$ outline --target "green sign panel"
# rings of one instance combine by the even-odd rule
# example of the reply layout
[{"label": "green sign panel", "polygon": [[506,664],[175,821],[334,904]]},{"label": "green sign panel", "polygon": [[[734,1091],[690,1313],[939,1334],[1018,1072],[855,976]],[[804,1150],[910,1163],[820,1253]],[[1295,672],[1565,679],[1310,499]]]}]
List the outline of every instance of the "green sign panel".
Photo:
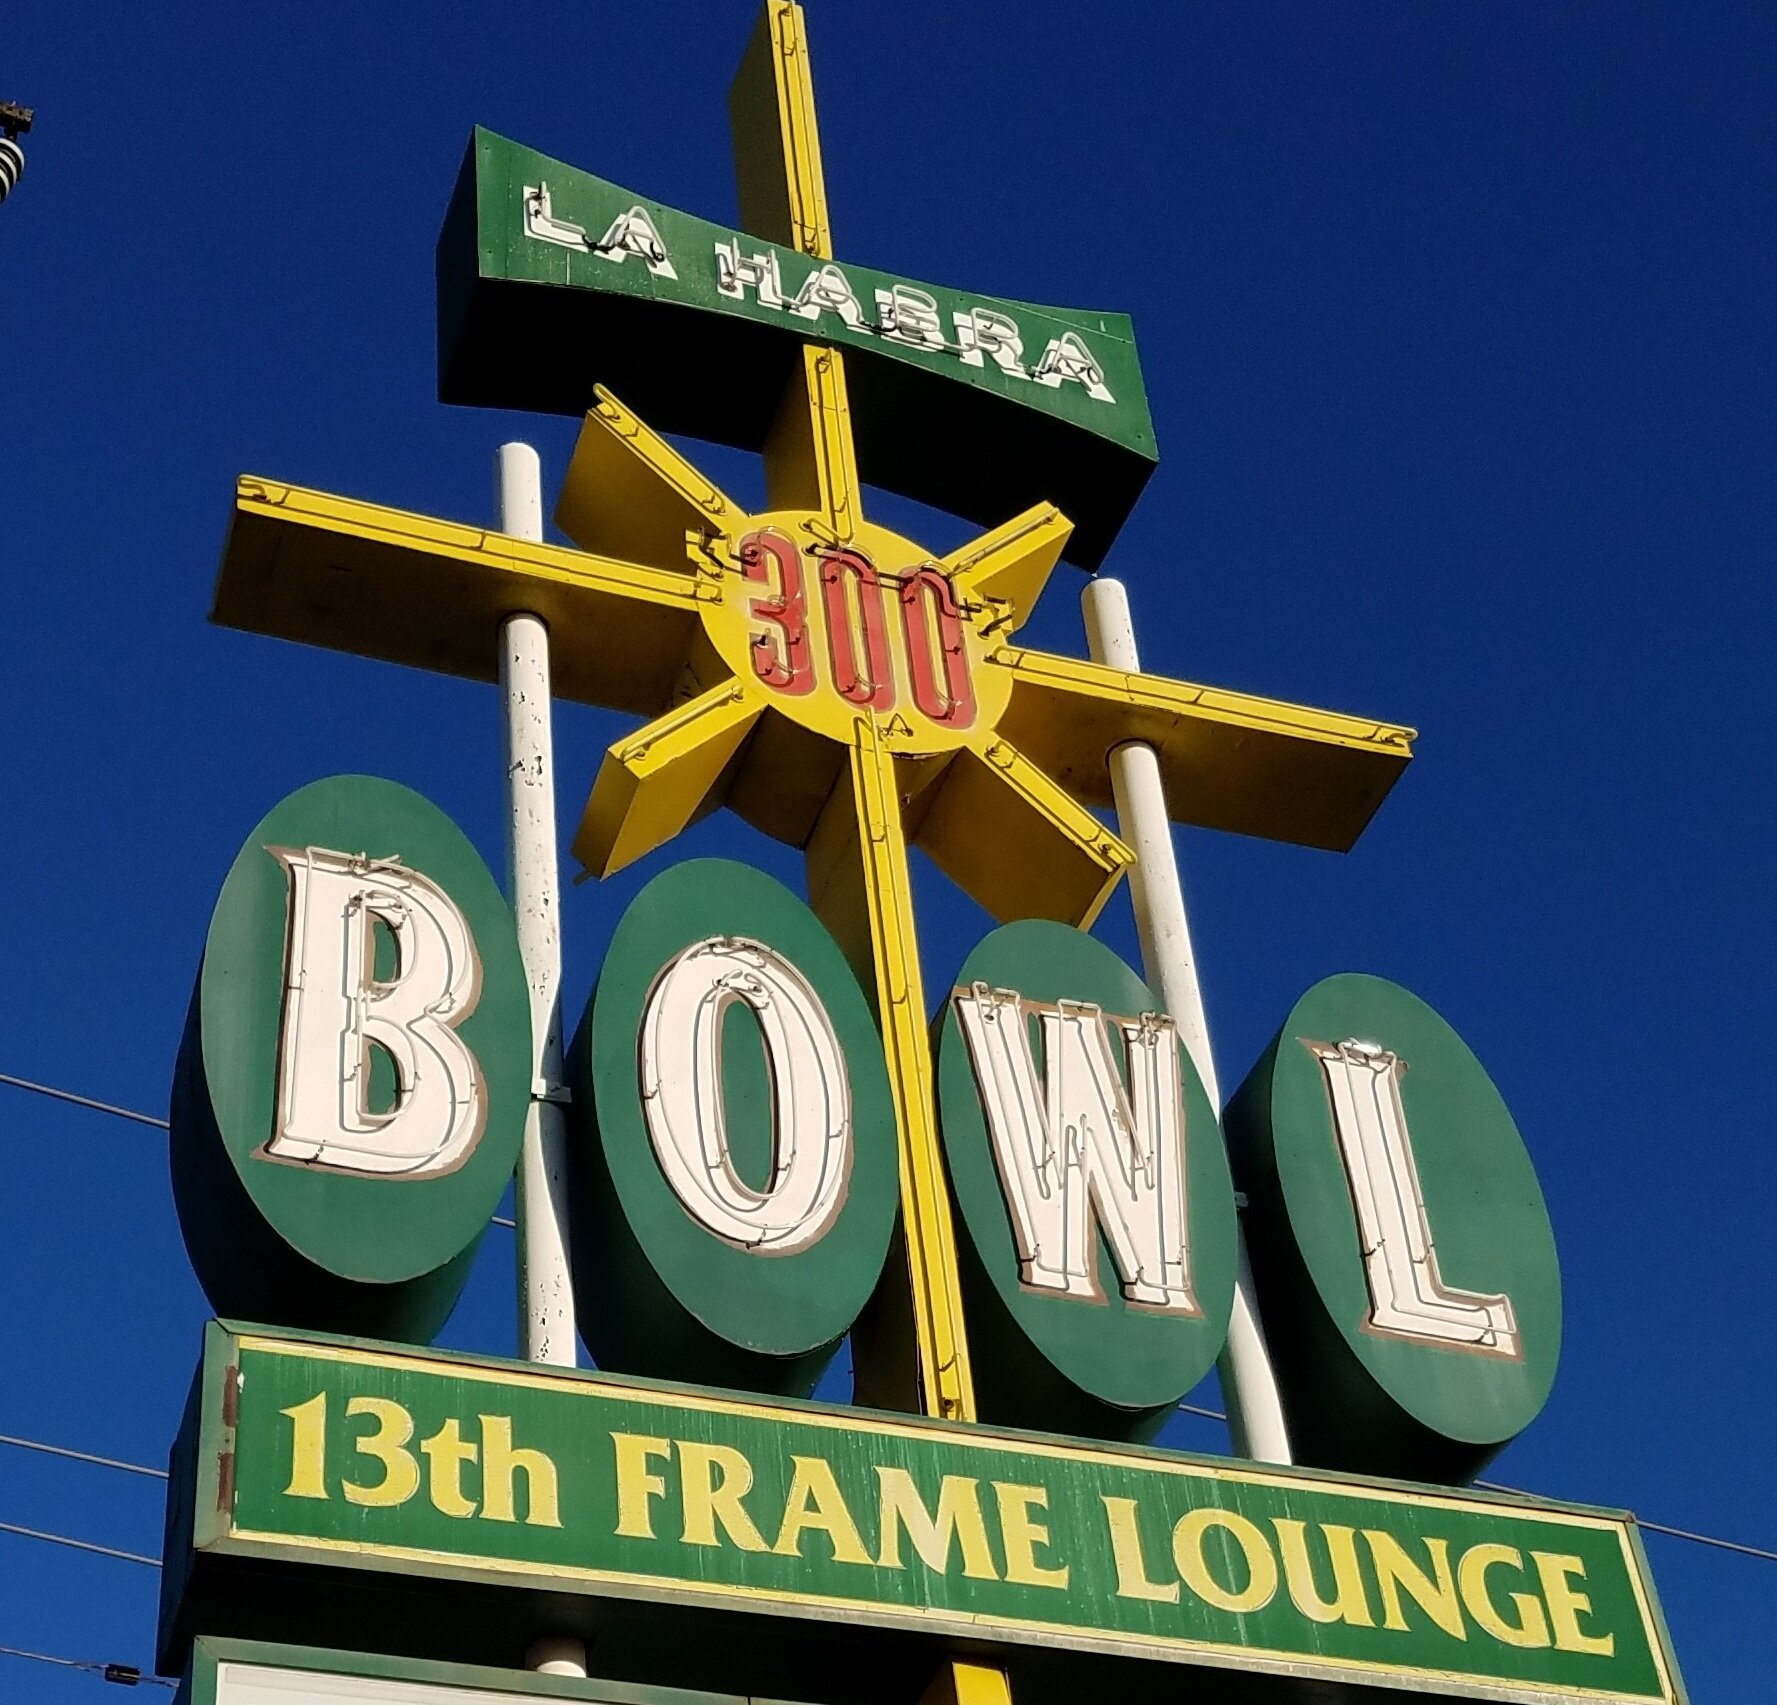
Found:
[{"label": "green sign panel", "polygon": [[1054,503],[1074,522],[1069,558],[1095,569],[1152,472],[1158,454],[1128,316],[1039,306],[928,284],[847,262],[824,261],[672,209],[478,128],[466,156],[438,247],[440,395],[443,401],[578,415],[592,407],[594,385],[602,383],[658,430],[762,449],[793,363],[808,342],[843,349],[859,466],[865,480],[989,526],[1039,503]]},{"label": "green sign panel", "polygon": [[1678,1701],[1681,1697],[1631,1518],[1615,1513],[915,1421],[804,1404],[761,1403],[560,1370],[331,1341],[288,1341],[213,1326],[177,1463],[163,1628],[163,1664],[204,1624],[217,1577],[256,1564],[266,1585],[307,1564],[303,1595],[327,1591],[327,1571],[347,1571],[358,1595],[386,1607],[405,1589],[419,1594],[434,1625],[457,1599],[498,1618],[501,1588],[576,1598],[770,1618],[789,1642],[813,1619],[1011,1647],[1035,1642],[1143,1659],[1138,1673],[1165,1675],[1163,1664],[1230,1666],[1351,1685],[1416,1687],[1450,1699]]},{"label": "green sign panel", "polygon": [[1326,1467],[1431,1480],[1468,1480],[1537,1415],[1551,1390],[1561,1342],[1561,1284],[1553,1234],[1531,1159],[1499,1092],[1468,1046],[1438,1014],[1406,989],[1380,978],[1352,973],[1327,978],[1304,994],[1224,1115],[1239,1182],[1252,1202],[1245,1222],[1261,1306],[1299,1460]]},{"label": "green sign panel", "polygon": [[286,1325],[430,1341],[454,1306],[480,1238],[514,1171],[529,1097],[530,1003],[510,910],[468,838],[438,808],[410,789],[375,777],[336,776],[299,789],[261,819],[232,865],[212,917],[176,1069],[170,1112],[172,1184],[188,1251],[207,1296],[219,1312]]}]

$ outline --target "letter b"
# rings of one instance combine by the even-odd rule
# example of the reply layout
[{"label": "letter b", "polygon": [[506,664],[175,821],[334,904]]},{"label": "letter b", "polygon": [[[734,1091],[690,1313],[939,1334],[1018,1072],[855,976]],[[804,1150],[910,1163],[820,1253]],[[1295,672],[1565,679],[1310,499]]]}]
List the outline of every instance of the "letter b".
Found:
[{"label": "letter b", "polygon": [[257,826],[230,868],[213,916],[177,1062],[170,1117],[174,1195],[191,1262],[216,1313],[278,1325],[427,1343],[453,1308],[478,1242],[515,1168],[530,1091],[530,1003],[511,913],[477,851],[441,811],[411,790],[376,778],[342,775],[311,784],[280,802]]}]

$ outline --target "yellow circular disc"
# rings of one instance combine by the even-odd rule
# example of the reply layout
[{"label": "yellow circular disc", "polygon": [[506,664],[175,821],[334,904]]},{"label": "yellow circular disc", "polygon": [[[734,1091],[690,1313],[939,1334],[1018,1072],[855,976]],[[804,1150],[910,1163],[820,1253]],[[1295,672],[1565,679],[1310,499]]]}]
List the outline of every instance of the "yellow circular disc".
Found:
[{"label": "yellow circular disc", "polygon": [[721,576],[721,598],[701,605],[710,642],[740,680],[762,690],[775,711],[825,736],[848,743],[859,715],[870,715],[892,751],[910,756],[944,752],[966,744],[997,724],[1011,690],[1009,674],[983,666],[989,647],[977,627],[988,612],[960,596],[949,573],[915,543],[874,524],[860,524],[850,540],[839,541],[821,516],[781,510],[755,517],[737,542],[730,571]]}]

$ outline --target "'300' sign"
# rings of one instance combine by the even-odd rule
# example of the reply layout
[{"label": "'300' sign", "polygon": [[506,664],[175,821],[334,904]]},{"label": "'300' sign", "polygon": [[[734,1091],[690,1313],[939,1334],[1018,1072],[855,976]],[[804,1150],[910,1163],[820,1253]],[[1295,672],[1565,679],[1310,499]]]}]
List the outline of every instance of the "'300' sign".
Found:
[{"label": "'300' sign", "polygon": [[849,707],[884,714],[911,708],[940,728],[960,733],[974,727],[978,714],[966,624],[951,578],[930,561],[900,572],[884,572],[860,549],[844,544],[818,545],[804,552],[782,530],[766,527],[746,535],[739,548],[740,573],[749,591],[744,607],[750,634],[750,669],[760,682],[786,698],[807,698],[825,686]]}]

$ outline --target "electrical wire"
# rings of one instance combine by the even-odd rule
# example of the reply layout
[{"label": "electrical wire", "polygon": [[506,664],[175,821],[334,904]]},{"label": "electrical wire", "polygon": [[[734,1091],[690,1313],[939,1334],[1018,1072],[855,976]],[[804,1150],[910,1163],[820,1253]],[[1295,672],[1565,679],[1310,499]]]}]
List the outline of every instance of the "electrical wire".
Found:
[{"label": "electrical wire", "polygon": [[[167,1120],[0,1071],[0,1084],[31,1092],[56,1100],[163,1130],[170,1128]],[[516,1229],[516,1220],[495,1214],[490,1223],[509,1229]]]},{"label": "electrical wire", "polygon": [[164,1480],[168,1479],[168,1473],[164,1470],[61,1446],[0,1433],[0,1444],[76,1460]]},{"label": "electrical wire", "polygon": [[49,1543],[160,1569],[162,1565],[159,1559],[150,1556],[11,1523],[0,1520],[0,1531]]},{"label": "electrical wire", "polygon": [[166,1120],[5,1073],[0,1073],[0,1083],[47,1097],[164,1130],[169,1128]]},{"label": "electrical wire", "polygon": [[[167,1121],[2,1072],[0,1083],[165,1130]],[[1777,1551],[1636,1517],[1637,1524],[1641,1529],[1737,1554],[1777,1562]],[[164,1471],[99,1457],[61,1447],[0,1435],[0,1444],[9,1444],[165,1479]],[[1175,1407],[1196,1417],[1227,1423],[1225,1412],[1182,1402]],[[156,1560],[67,1539],[68,1544],[159,1566]],[[1539,1495],[1495,1482],[1475,1481],[1480,1488],[1531,1498]],[[52,1540],[58,1536],[39,1534],[0,1523],[0,1529]],[[515,1220],[496,1214],[490,1223],[516,1230]]]},{"label": "electrical wire", "polygon": [[[1720,1538],[1635,1516],[1636,1525],[1643,1530],[1777,1563],[1777,1550]],[[1539,1494],[1501,1483],[1481,1480],[1472,1483],[1480,1489],[1540,1500]],[[1177,1409],[1195,1416],[1224,1423],[1228,1420],[1225,1412],[1187,1403],[1179,1403]]]},{"label": "electrical wire", "polygon": [[[1636,1525],[1643,1530],[1777,1563],[1777,1551],[1700,1533],[1635,1516]],[[1473,1483],[1477,1488],[1537,1499],[1539,1494],[1495,1482],[1477,1480]]]},{"label": "electrical wire", "polygon": [[0,1643],[0,1655],[40,1662],[94,1673],[106,1681],[128,1686],[151,1685],[172,1689],[179,1685],[171,1680],[142,1673],[138,1666],[66,1658]]}]

